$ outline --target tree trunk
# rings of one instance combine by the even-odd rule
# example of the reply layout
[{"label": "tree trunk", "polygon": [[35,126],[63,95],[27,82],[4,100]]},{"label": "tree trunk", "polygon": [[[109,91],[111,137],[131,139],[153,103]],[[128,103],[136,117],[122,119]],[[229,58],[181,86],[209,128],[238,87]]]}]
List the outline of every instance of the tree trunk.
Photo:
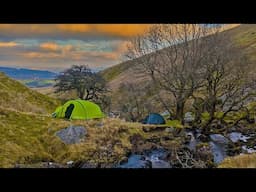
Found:
[{"label": "tree trunk", "polygon": [[209,120],[208,121],[204,126],[203,128],[203,132],[205,135],[209,135],[210,131],[210,126],[211,124],[215,118],[216,106],[216,99],[214,98],[212,98],[210,102],[209,110],[208,112],[210,116]]},{"label": "tree trunk", "polygon": [[183,120],[184,114],[184,110],[185,102],[182,100],[178,100],[176,106],[176,114],[175,119],[180,120],[183,125],[184,123],[184,118]]},{"label": "tree trunk", "polygon": [[84,99],[84,95],[83,91],[79,90],[78,91],[78,96],[80,99]]}]

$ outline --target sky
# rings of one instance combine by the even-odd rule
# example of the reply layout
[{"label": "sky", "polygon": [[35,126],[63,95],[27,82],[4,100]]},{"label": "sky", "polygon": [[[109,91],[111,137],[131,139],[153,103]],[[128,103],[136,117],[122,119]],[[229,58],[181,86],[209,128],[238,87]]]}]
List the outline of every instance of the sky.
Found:
[{"label": "sky", "polygon": [[141,34],[151,25],[147,24],[68,24],[0,24],[0,66],[46,70],[55,71],[57,72],[62,71],[71,66],[77,64],[84,64],[95,70],[100,70],[106,68],[124,61],[123,55],[126,50],[129,39],[136,35]]},{"label": "sky", "polygon": [[81,64],[86,65],[95,70],[101,70],[119,63],[125,60],[123,56],[127,48],[127,44],[130,38],[144,33],[150,26],[150,24],[0,24],[0,66],[46,70],[58,72],[62,71],[73,65]]}]

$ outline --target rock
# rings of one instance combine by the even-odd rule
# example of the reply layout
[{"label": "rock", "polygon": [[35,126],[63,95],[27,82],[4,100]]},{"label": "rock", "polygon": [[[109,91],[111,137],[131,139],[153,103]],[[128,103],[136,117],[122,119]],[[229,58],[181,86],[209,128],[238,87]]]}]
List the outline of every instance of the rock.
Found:
[{"label": "rock", "polygon": [[143,168],[152,168],[152,162],[150,160],[146,160]]},{"label": "rock", "polygon": [[144,158],[140,155],[132,154],[134,155],[132,155],[128,158],[128,162],[118,165],[117,168],[150,168],[152,167],[152,163],[148,160],[143,160]]},{"label": "rock", "polygon": [[251,138],[243,135],[242,134],[242,133],[237,132],[233,132],[228,135],[232,142],[236,143],[237,142],[240,140],[244,142],[247,142],[247,139]]},{"label": "rock", "polygon": [[227,138],[220,134],[211,134],[210,137],[213,142],[221,144],[228,144],[229,140]]},{"label": "rock", "polygon": [[214,157],[214,162],[217,164],[221,163],[227,155],[225,146],[222,145],[218,143],[214,142],[210,141],[212,142],[209,142],[209,143],[211,147],[212,153]]},{"label": "rock", "polygon": [[233,126],[233,127],[230,128],[230,131],[234,131],[232,132],[236,131],[237,128]]},{"label": "rock", "polygon": [[197,137],[197,139],[203,142],[208,142],[209,140],[208,136],[207,136],[203,134],[198,134]]},{"label": "rock", "polygon": [[164,131],[169,133],[174,131],[174,128],[173,127],[169,127],[165,129],[166,130]]},{"label": "rock", "polygon": [[256,151],[255,149],[251,148],[247,148],[246,144],[245,146],[244,144],[242,147],[243,152],[248,153],[255,153]]},{"label": "rock", "polygon": [[79,168],[98,168],[98,165],[95,163],[86,162],[82,164]]},{"label": "rock", "polygon": [[192,112],[187,112],[186,114],[185,112],[184,121],[186,123],[192,123],[194,120],[195,119]]},{"label": "rock", "polygon": [[196,149],[197,142],[195,138],[193,133],[192,132],[188,132],[185,138],[185,143],[189,150],[190,148],[191,151],[195,151]]},{"label": "rock", "polygon": [[57,132],[56,131],[56,136],[57,136],[66,144],[73,144],[81,142],[82,138],[83,140],[87,132],[85,128],[86,127],[80,126],[71,126],[64,129],[62,129]]},{"label": "rock", "polygon": [[169,116],[171,114],[167,111],[163,111],[165,112],[161,113],[162,116]]},{"label": "rock", "polygon": [[104,123],[102,122],[98,123],[95,125],[100,128],[103,128],[104,127]]},{"label": "rock", "polygon": [[70,165],[71,165],[75,162],[73,161],[69,161],[65,164]]}]

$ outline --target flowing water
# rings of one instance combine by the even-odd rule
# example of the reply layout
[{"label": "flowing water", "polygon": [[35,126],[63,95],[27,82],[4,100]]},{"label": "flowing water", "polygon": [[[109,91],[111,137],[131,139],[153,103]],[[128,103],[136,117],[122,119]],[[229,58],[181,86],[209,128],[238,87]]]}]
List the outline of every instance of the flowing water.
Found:
[{"label": "flowing water", "polygon": [[157,150],[153,150],[148,152],[146,152],[142,155],[133,154],[129,156],[128,161],[117,166],[117,168],[171,168],[171,167],[170,163],[164,160],[163,160],[167,154],[166,150],[158,149]]},{"label": "flowing water", "polygon": [[[172,167],[169,162],[165,161],[165,157],[167,156],[168,152],[162,149],[155,149],[157,150],[152,150],[148,152],[144,152],[142,155],[134,154],[133,154],[128,157],[128,161],[117,166],[117,168],[172,168]],[[210,144],[211,151],[214,157],[214,162],[217,164],[221,163],[227,156],[226,149],[227,151],[227,145],[230,141],[235,142],[239,140],[246,142],[246,140],[250,138],[245,136],[240,133],[236,132],[233,132],[228,135],[229,139],[220,134],[211,134],[210,137],[209,146]],[[195,151],[196,149],[196,145],[202,142],[198,139],[198,134],[193,134],[193,132],[189,131],[186,133],[191,137],[190,142],[186,145],[191,151]],[[256,152],[256,147],[254,149],[250,149],[251,151],[249,152]]]}]

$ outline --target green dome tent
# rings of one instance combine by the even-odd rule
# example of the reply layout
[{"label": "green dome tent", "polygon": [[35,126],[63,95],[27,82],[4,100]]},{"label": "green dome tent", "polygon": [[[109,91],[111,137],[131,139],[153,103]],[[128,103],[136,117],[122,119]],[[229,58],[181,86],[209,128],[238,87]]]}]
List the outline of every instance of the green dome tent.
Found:
[{"label": "green dome tent", "polygon": [[78,120],[85,120],[99,118],[103,118],[104,116],[99,106],[96,104],[92,102],[84,100],[76,99],[78,100],[71,100],[67,102],[63,105],[58,107],[52,115],[53,117],[58,118],[64,118]]}]

